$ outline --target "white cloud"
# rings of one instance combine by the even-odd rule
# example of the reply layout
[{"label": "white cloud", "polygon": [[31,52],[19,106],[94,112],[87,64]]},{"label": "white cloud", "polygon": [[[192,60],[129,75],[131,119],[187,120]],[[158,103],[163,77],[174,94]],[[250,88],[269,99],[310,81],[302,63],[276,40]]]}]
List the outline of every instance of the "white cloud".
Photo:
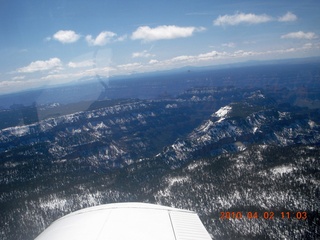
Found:
[{"label": "white cloud", "polygon": [[317,38],[317,35],[313,32],[307,32],[300,31],[296,32],[292,32],[281,36],[282,39],[307,39],[309,40]]},{"label": "white cloud", "polygon": [[38,61],[31,62],[28,66],[24,67],[18,69],[18,72],[23,73],[33,73],[33,72],[49,70],[59,67],[61,67],[62,63],[60,59],[58,58],[50,58],[49,60],[41,61],[42,60]]},{"label": "white cloud", "polygon": [[149,64],[155,64],[159,62],[158,60],[154,59],[153,59],[149,61]]},{"label": "white cloud", "polygon": [[243,13],[237,13],[233,15],[225,15],[221,16],[221,15],[215,20],[213,22],[214,25],[219,26],[233,25],[246,24],[256,24],[268,22],[273,20],[273,18],[272,17],[265,14],[259,15],[254,14],[250,13],[247,14]]},{"label": "white cloud", "polygon": [[231,42],[227,43],[223,43],[222,46],[225,47],[233,48],[237,45],[235,43]]},{"label": "white cloud", "polygon": [[191,63],[201,62],[208,61],[216,59],[220,59],[226,57],[228,57],[228,53],[224,52],[212,51],[210,52],[204,53],[196,55],[183,55],[179,56],[160,62],[155,62],[153,63],[164,65],[180,64]]},{"label": "white cloud", "polygon": [[294,14],[290,12],[288,12],[284,15],[280,17],[276,18],[265,14],[258,15],[251,13],[245,14],[247,13],[240,13],[242,12],[231,15],[225,15],[221,16],[221,15],[215,20],[213,22],[214,25],[219,26],[224,26],[231,25],[233,26],[241,24],[258,24],[272,21],[287,22],[296,21],[298,17]]},{"label": "white cloud", "polygon": [[303,48],[306,49],[311,49],[314,45],[311,43],[307,43],[303,45]]},{"label": "white cloud", "polygon": [[89,45],[96,46],[102,46],[106,45],[106,44],[111,42],[117,35],[116,33],[108,31],[103,31],[95,38],[92,37],[92,35],[87,35],[86,37],[86,41],[87,41]]},{"label": "white cloud", "polygon": [[106,66],[107,67],[97,68],[88,69],[81,71],[70,72],[55,74],[50,74],[45,76],[40,79],[43,80],[52,80],[64,82],[81,78],[86,77],[92,77],[98,75],[107,76],[109,75],[111,71],[115,71],[115,68],[110,67]]},{"label": "white cloud", "polygon": [[16,81],[17,80],[21,80],[25,79],[25,76],[15,76],[17,77],[13,77],[12,80]]},{"label": "white cloud", "polygon": [[116,41],[121,42],[127,39],[128,36],[126,35],[125,35],[118,37],[116,40]]},{"label": "white cloud", "polygon": [[287,12],[286,14],[278,18],[278,21],[283,22],[288,22],[295,21],[297,20],[297,16],[294,14],[290,12]]},{"label": "white cloud", "polygon": [[143,26],[139,27],[136,31],[133,32],[131,38],[134,40],[140,39],[146,41],[153,41],[165,39],[171,39],[188,37],[192,36],[194,32],[200,31],[204,31],[206,29],[203,27],[181,27],[173,25],[163,25],[153,28],[148,27],[150,26]]},{"label": "white cloud", "polygon": [[178,56],[173,58],[168,61],[173,62],[181,62],[188,61],[192,62],[195,58],[195,56],[187,55],[181,55],[183,56]]},{"label": "white cloud", "polygon": [[118,66],[117,65],[118,69],[126,70],[130,70],[138,68],[141,68],[142,67],[141,63],[134,62],[136,63],[131,63],[119,65]]},{"label": "white cloud", "polygon": [[[57,32],[53,35],[53,37],[54,39],[62,43],[72,43],[78,41],[80,37],[80,35],[71,30],[61,30]],[[47,38],[47,40],[50,40],[50,38]]]},{"label": "white cloud", "polygon": [[145,58],[154,57],[155,55],[150,53],[146,50],[145,50],[141,52],[135,52],[132,54],[132,58]]},{"label": "white cloud", "polygon": [[68,65],[69,67],[74,68],[81,68],[90,67],[94,65],[94,62],[91,60],[84,60],[86,61],[76,62],[69,62]]},{"label": "white cloud", "polygon": [[219,58],[225,56],[226,56],[227,53],[226,52],[210,51],[212,52],[204,53],[205,54],[200,54],[196,57],[197,61],[204,61],[211,60],[215,58]]},{"label": "white cloud", "polygon": [[258,52],[246,51],[242,50],[238,50],[234,52],[229,54],[229,57],[245,57],[257,55],[259,55],[262,53]]}]

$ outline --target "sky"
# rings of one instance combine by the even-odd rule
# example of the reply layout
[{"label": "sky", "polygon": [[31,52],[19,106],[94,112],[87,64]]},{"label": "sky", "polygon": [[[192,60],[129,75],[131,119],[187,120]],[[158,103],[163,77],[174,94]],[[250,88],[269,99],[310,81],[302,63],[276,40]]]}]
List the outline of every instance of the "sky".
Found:
[{"label": "sky", "polygon": [[0,95],[12,92],[93,78],[98,75],[102,77],[165,70],[188,66],[204,66],[224,64],[254,60],[264,60],[298,58],[320,56],[320,0],[314,0],[209,0],[164,0],[160,1],[140,0],[131,1],[111,0],[79,0],[75,1],[57,0],[0,0]]}]

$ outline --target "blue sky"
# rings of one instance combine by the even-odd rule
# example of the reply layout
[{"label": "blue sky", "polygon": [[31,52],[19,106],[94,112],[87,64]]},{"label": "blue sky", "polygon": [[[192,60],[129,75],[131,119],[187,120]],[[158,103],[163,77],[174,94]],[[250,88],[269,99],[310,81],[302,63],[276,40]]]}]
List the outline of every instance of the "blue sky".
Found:
[{"label": "blue sky", "polygon": [[320,56],[320,0],[271,0],[265,1],[253,0],[243,1],[217,0],[170,0],[154,1],[140,0],[132,1],[110,0],[101,1],[89,0],[66,1],[62,0],[0,0],[0,94],[38,87],[64,83],[98,75],[109,76],[170,69],[185,66],[197,66],[214,65],[252,60],[260,60]]}]

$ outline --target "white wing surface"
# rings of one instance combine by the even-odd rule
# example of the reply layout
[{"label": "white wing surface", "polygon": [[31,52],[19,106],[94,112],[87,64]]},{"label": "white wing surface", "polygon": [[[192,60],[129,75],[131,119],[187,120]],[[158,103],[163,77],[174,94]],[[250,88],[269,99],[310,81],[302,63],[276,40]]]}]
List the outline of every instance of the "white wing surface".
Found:
[{"label": "white wing surface", "polygon": [[195,212],[145,203],[117,203],[113,204],[109,204],[92,207],[80,210],[65,216],[59,219],[52,224],[42,233],[34,240],[128,240],[197,240],[211,240],[210,236],[206,230],[198,216]]}]

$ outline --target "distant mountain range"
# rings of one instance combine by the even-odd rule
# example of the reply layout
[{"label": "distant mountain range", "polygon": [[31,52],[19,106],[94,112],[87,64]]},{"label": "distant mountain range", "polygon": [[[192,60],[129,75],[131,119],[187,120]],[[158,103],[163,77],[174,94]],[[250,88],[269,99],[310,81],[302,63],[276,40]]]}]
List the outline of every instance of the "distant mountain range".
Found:
[{"label": "distant mountain range", "polygon": [[44,88],[22,92],[3,95],[0,95],[0,108],[7,109],[14,104],[28,106],[35,104],[40,105],[56,103],[65,104],[83,101],[93,101],[107,99],[132,98],[149,99],[158,98],[164,96],[176,96],[193,87],[204,86],[214,86],[261,87],[272,86],[293,88],[299,86],[303,86],[311,88],[318,87],[320,57],[306,58],[280,60],[260,61],[252,61],[230,64],[213,66],[197,67],[188,66],[181,68],[164,71],[142,73],[138,73],[130,75],[107,77],[99,76],[82,79],[78,81],[59,86],[48,86]]}]

